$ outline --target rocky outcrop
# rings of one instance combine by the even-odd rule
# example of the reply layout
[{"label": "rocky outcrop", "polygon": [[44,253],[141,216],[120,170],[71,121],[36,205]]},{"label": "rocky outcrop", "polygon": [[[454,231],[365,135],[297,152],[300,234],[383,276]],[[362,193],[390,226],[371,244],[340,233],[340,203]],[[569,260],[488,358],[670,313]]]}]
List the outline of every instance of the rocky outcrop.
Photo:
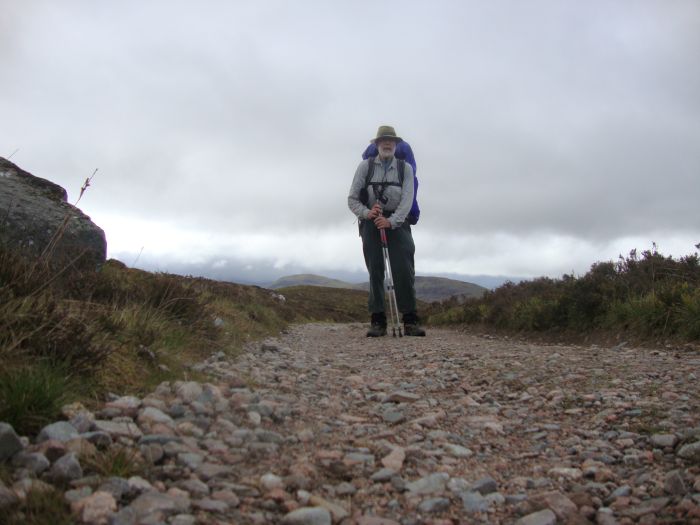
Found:
[{"label": "rocky outcrop", "polygon": [[78,268],[95,268],[104,262],[106,257],[106,241],[104,231],[96,225],[80,210],[67,202],[67,194],[65,189],[56,184],[28,173],[9,161],[0,157],[0,243],[20,249],[33,258],[43,256],[54,266],[63,267],[69,264]]}]

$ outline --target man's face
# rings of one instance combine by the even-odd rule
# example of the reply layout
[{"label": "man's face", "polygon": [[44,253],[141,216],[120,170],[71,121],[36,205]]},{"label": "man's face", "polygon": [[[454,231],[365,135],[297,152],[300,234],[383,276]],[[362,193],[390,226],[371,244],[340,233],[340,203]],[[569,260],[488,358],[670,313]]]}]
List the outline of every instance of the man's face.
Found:
[{"label": "man's face", "polygon": [[379,154],[382,159],[386,159],[390,158],[394,155],[396,147],[396,142],[391,139],[382,139],[377,142],[377,146]]}]

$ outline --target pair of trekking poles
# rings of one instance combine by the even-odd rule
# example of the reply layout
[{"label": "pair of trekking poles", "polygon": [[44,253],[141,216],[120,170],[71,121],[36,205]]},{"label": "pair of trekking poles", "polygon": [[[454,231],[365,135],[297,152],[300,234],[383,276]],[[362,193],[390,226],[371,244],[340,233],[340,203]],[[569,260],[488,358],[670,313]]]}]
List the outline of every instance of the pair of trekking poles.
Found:
[{"label": "pair of trekking poles", "polygon": [[399,315],[397,303],[389,253],[387,236],[385,228],[380,228],[380,236],[382,247],[386,280],[386,286],[389,297],[389,306],[393,337],[396,337],[398,332],[398,338],[403,336],[399,318]]}]

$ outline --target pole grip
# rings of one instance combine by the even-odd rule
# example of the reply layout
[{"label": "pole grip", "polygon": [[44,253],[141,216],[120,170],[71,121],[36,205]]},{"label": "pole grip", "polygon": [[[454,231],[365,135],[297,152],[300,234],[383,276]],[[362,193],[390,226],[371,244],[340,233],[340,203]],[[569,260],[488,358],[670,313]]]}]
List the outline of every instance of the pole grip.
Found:
[{"label": "pole grip", "polygon": [[382,244],[387,245],[387,240],[386,233],[384,228],[381,228],[380,231],[380,236]]}]

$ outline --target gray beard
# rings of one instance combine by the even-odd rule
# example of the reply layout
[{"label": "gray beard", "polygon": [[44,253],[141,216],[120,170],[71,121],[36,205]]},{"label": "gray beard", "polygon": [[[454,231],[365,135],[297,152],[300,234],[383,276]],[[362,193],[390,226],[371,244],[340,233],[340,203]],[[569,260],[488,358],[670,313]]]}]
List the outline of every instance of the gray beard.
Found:
[{"label": "gray beard", "polygon": [[381,150],[379,150],[379,157],[383,160],[387,160],[393,157],[394,155],[395,149],[390,151],[385,152]]}]

